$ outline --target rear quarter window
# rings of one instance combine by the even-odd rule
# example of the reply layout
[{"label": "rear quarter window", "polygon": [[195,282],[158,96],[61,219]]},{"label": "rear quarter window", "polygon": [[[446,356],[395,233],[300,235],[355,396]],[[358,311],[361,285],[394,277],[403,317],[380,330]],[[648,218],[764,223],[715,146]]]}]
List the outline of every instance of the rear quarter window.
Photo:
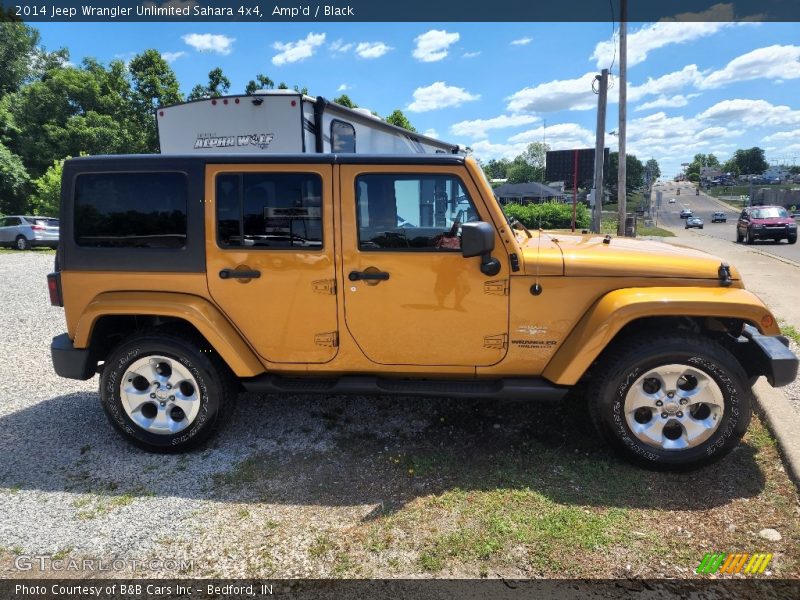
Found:
[{"label": "rear quarter window", "polygon": [[74,233],[76,245],[86,247],[121,248],[181,248],[186,245],[187,229],[187,176],[182,172],[140,172],[136,173],[100,173],[78,175],[75,184],[74,219]]}]

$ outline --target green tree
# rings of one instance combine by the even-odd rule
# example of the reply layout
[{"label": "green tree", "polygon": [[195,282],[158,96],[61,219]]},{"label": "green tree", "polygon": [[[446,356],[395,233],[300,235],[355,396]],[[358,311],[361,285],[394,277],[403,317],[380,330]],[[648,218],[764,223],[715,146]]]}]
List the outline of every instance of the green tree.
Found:
[{"label": "green tree", "polygon": [[509,183],[544,182],[546,154],[549,148],[546,144],[539,142],[535,142],[528,145],[525,151],[513,160],[506,170],[506,176]]},{"label": "green tree", "polygon": [[158,144],[155,111],[158,107],[182,102],[183,98],[176,75],[170,66],[163,58],[159,52],[153,49],[148,49],[132,58],[128,66],[133,91],[131,105],[133,109],[128,119],[140,133],[140,142],[135,151],[146,153],[158,152]]},{"label": "green tree", "polygon": [[753,147],[749,149],[737,149],[733,156],[733,160],[738,167],[741,174],[761,174],[770,167],[765,159],[765,154],[764,150],[758,147]]},{"label": "green tree", "polygon": [[14,213],[18,214],[25,212],[27,201],[27,192],[29,188],[29,176],[21,158],[12,152],[0,142],[0,212],[5,214]]},{"label": "green tree", "polygon": [[358,105],[353,102],[348,95],[343,94],[333,99],[333,102],[342,106],[353,109],[354,108],[358,108]]},{"label": "green tree", "polygon": [[231,84],[230,80],[225,76],[221,68],[217,67],[208,73],[208,83],[205,85],[197,84],[191,91],[187,100],[195,100],[212,98],[216,98],[225,94],[229,91]]},{"label": "green tree", "polygon": [[64,159],[54,161],[54,162],[43,175],[33,181],[34,192],[30,199],[30,209],[35,215],[58,216],[59,212],[60,203],[61,181],[63,169]]},{"label": "green tree", "polygon": [[661,175],[660,167],[656,159],[652,158],[645,163],[645,172],[646,176],[649,176],[649,181],[651,184],[657,180]]},{"label": "green tree", "polygon": [[32,77],[34,65],[32,59],[39,42],[39,32],[23,23],[2,22],[0,26],[0,37],[3,41],[0,45],[0,96],[16,91],[23,83]]},{"label": "green tree", "polygon": [[[626,194],[630,194],[644,185],[644,166],[640,160],[633,154],[626,154]],[[618,191],[619,152],[610,152],[609,159],[608,179],[606,182],[607,187],[613,198],[616,198]]]},{"label": "green tree", "polygon": [[738,177],[741,173],[738,165],[735,160],[731,158],[722,165],[722,170],[726,173],[733,175],[734,177]]},{"label": "green tree", "polygon": [[256,80],[250,80],[247,85],[245,91],[246,95],[252,95],[258,90],[273,89],[275,84],[269,77],[259,73],[256,77]]},{"label": "green tree", "polygon": [[703,167],[720,168],[722,167],[717,157],[713,154],[707,154],[699,153],[696,154],[686,170],[687,177],[691,174],[697,175],[699,180]]},{"label": "green tree", "polygon": [[507,172],[512,164],[510,160],[503,158],[499,159],[491,159],[483,167],[486,175],[488,179],[505,179],[507,176]]},{"label": "green tree", "polygon": [[408,119],[401,110],[397,109],[390,114],[386,117],[385,121],[390,124],[397,126],[412,132],[416,132],[417,131],[413,126]]}]

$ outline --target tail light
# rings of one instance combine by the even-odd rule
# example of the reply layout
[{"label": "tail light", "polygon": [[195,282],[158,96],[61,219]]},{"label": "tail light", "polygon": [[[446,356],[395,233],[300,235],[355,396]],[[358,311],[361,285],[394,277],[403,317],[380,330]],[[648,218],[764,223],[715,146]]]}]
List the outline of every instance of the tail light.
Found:
[{"label": "tail light", "polygon": [[31,228],[34,231],[44,231],[45,229],[45,227],[38,225],[32,225]]},{"label": "tail light", "polygon": [[50,298],[50,302],[52,306],[57,306],[64,307],[62,294],[60,272],[47,274],[48,289]]}]

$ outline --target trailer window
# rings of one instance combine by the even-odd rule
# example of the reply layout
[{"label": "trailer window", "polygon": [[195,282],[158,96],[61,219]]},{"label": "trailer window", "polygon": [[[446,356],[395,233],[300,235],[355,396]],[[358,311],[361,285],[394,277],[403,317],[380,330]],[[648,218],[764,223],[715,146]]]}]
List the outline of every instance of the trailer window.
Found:
[{"label": "trailer window", "polygon": [[359,246],[361,250],[390,250],[435,251],[460,250],[460,225],[465,222],[480,220],[478,214],[461,181],[453,176],[428,174],[415,176],[382,174],[360,176],[356,182],[356,194],[359,229]]},{"label": "trailer window", "polygon": [[242,247],[257,248],[301,248],[318,249],[322,248],[321,192],[322,182],[319,175],[302,173],[237,173],[218,175],[216,184],[217,228],[218,243],[221,247],[236,248]]},{"label": "trailer window", "polygon": [[174,172],[149,172],[145,173],[101,173],[80,175],[76,178],[74,208],[74,234],[77,245],[87,247],[126,248],[181,248],[186,245],[187,229],[187,179],[185,174]]},{"label": "trailer window", "polygon": [[331,147],[333,153],[356,153],[356,148],[355,130],[352,124],[338,120],[331,121]]}]

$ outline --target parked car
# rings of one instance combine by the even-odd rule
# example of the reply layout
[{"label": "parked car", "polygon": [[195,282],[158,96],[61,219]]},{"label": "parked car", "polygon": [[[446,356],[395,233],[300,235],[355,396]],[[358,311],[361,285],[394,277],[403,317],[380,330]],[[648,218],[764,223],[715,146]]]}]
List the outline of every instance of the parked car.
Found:
[{"label": "parked car", "polygon": [[703,219],[696,217],[690,217],[686,219],[685,228],[687,229],[692,228],[696,228],[703,229],[704,223]]},{"label": "parked car", "polygon": [[669,200],[669,204],[673,204],[676,203],[676,199],[674,198],[670,198]]},{"label": "parked car", "polygon": [[680,217],[681,219],[685,219],[693,216],[693,214],[692,210],[688,209],[682,209],[680,213]]},{"label": "parked car", "polygon": [[26,250],[30,248],[43,246],[53,248],[57,247],[59,240],[59,220],[55,218],[38,216],[7,216],[0,218],[0,246],[9,246],[21,250]]},{"label": "parked car", "polygon": [[714,223],[720,222],[725,223],[727,220],[726,214],[723,212],[714,212],[712,216],[711,222]]},{"label": "parked car", "polygon": [[776,243],[785,238],[790,245],[797,242],[797,224],[793,218],[783,206],[752,206],[743,209],[737,222],[736,241],[751,244],[758,240],[772,240]]}]

